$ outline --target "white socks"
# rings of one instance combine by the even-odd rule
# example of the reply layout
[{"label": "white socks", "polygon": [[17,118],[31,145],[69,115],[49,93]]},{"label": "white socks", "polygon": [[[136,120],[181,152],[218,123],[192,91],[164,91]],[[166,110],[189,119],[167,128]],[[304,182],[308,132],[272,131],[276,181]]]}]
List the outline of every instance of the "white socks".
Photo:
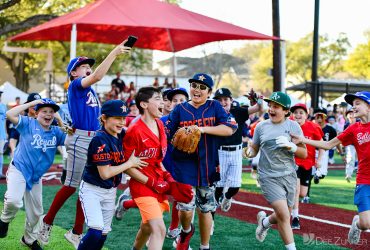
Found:
[{"label": "white socks", "polygon": [[299,217],[299,210],[297,209],[292,209],[292,216],[293,218],[298,217]]},{"label": "white socks", "polygon": [[292,243],[291,243],[287,245],[285,245],[286,249],[289,250],[296,250],[296,247],[294,242]]},{"label": "white socks", "polygon": [[265,217],[267,218],[264,218],[262,222],[263,226],[263,227],[267,228],[271,227],[272,224],[270,223],[269,218],[270,217]]}]

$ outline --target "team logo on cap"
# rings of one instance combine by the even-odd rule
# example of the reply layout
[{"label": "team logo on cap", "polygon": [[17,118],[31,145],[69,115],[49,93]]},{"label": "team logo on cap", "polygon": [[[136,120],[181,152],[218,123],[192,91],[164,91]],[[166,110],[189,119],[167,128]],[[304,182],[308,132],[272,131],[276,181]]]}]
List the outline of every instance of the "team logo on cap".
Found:
[{"label": "team logo on cap", "polygon": [[40,95],[36,95],[35,94],[34,99],[37,100],[41,99],[41,96]]},{"label": "team logo on cap", "polygon": [[121,106],[122,112],[122,113],[126,113],[127,111],[127,109],[125,105],[123,105]]},{"label": "team logo on cap", "polygon": [[223,93],[222,89],[219,89],[219,94],[223,94]]},{"label": "team logo on cap", "polygon": [[274,93],[271,97],[271,99],[276,100],[280,98],[281,97],[277,94],[279,93]]},{"label": "team logo on cap", "polygon": [[198,80],[203,81],[207,78],[203,75],[200,75],[198,78]]}]

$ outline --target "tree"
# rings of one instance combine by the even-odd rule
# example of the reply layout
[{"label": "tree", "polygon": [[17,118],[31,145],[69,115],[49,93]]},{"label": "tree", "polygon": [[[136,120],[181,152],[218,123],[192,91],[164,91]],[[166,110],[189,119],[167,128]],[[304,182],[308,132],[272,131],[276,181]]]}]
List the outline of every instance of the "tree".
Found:
[{"label": "tree", "polygon": [[366,79],[370,79],[370,30],[369,30],[365,32],[365,35],[367,39],[367,43],[357,45],[355,49],[349,56],[345,63],[345,69],[353,76],[359,78]]}]

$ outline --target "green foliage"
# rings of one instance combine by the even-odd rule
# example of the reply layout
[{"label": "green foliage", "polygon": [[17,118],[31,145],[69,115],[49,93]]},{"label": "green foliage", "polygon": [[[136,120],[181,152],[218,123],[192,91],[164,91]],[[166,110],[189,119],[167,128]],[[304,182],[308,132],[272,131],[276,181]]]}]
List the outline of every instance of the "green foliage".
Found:
[{"label": "green foliage", "polygon": [[361,44],[358,45],[353,52],[349,55],[348,59],[345,63],[345,69],[353,76],[362,79],[370,79],[370,30],[364,33],[367,38],[367,43]]}]

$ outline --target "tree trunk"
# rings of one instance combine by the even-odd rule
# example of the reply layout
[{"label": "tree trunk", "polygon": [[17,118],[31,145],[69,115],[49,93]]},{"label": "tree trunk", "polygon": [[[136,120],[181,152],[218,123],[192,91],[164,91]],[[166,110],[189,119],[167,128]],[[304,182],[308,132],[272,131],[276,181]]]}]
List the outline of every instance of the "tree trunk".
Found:
[{"label": "tree trunk", "polygon": [[14,55],[12,59],[11,68],[14,73],[15,81],[16,79],[16,87],[21,90],[27,93],[29,88],[29,75],[26,71],[25,69],[26,65],[25,60],[27,58],[27,54],[21,53],[18,58],[14,53]]}]

